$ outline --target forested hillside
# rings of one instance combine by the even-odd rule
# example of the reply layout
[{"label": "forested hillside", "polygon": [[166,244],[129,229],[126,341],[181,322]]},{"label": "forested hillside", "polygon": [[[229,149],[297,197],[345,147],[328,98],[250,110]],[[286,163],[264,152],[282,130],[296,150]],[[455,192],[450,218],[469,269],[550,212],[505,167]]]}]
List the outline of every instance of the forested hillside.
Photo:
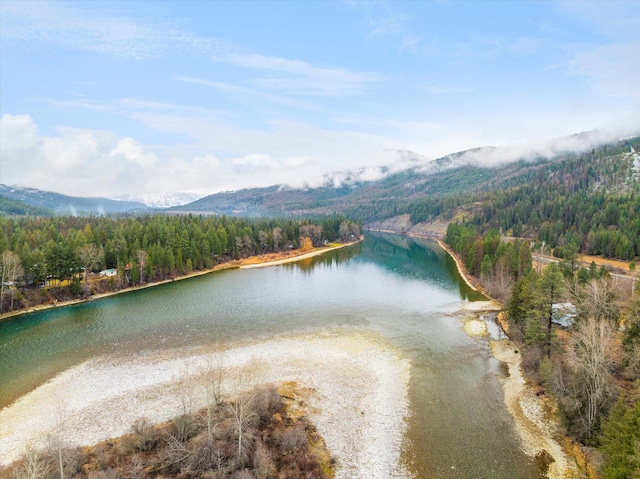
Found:
[{"label": "forested hillside", "polygon": [[[366,224],[404,214],[410,214],[413,225],[438,219],[447,222],[461,213],[481,231],[493,228],[504,233],[536,239],[551,248],[572,244],[579,252],[629,260],[640,254],[640,154],[640,136],[597,147],[583,153],[568,153],[549,158],[535,158],[489,167],[465,159],[468,151],[389,175],[377,181],[346,183],[339,187],[325,186],[320,188],[298,189],[274,186],[213,195],[175,209],[185,211],[207,211],[244,216],[265,215],[333,214],[337,213],[360,219]],[[481,156],[483,148],[471,153]]]},{"label": "forested hillside", "polygon": [[0,195],[0,214],[12,216],[24,216],[28,215],[39,216],[49,216],[53,215],[53,211],[47,208],[34,206],[28,204],[22,201],[10,199]]},{"label": "forested hillside", "polygon": [[[170,213],[208,213],[244,217],[285,217],[341,214],[368,224],[409,213],[413,225],[437,219],[446,223],[456,216],[463,216],[482,231],[494,228],[503,233],[539,240],[552,249],[559,246],[558,253],[567,245],[583,253],[630,260],[640,255],[640,155],[640,136],[600,146],[584,153],[566,153],[544,158],[539,156],[489,167],[483,166],[481,159],[501,150],[494,148],[481,148],[453,154],[431,162],[413,159],[408,169],[393,174],[388,168],[380,168],[381,179],[376,181],[360,181],[358,175],[347,176],[338,186],[332,183],[316,188],[297,189],[280,185],[214,194],[189,204],[168,209]],[[21,198],[22,207],[6,198],[1,201],[6,214],[44,214],[48,212],[32,208],[45,204],[57,214],[72,207],[79,213],[83,211],[108,211],[105,205],[120,212],[136,205],[93,198],[73,198],[25,189],[13,189],[11,199]],[[8,188],[0,186],[7,194]]]},{"label": "forested hillside", "polygon": [[415,203],[409,207],[413,222],[427,221],[458,206],[475,204],[479,205],[470,216],[470,221],[482,231],[494,227],[517,236],[525,236],[543,241],[551,248],[573,244],[580,252],[629,260],[640,255],[640,154],[634,152],[640,147],[640,140],[636,138],[622,143],[613,148],[608,146],[559,162],[541,163],[523,168],[519,178],[508,178],[500,182],[490,191],[472,194],[454,196]]},{"label": "forested hillside", "polygon": [[[122,213],[137,210],[141,211],[148,208],[142,203],[133,201],[122,201],[97,197],[74,197],[52,192],[35,189],[0,184],[0,197],[22,203],[26,206],[50,210],[53,213],[61,215]],[[8,214],[21,214],[10,211],[4,211]]]}]

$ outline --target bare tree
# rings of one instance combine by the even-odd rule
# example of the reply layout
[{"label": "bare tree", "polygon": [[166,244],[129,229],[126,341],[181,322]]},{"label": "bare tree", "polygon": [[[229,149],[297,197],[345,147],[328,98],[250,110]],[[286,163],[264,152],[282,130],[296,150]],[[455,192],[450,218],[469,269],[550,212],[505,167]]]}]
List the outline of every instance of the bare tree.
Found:
[{"label": "bare tree", "polygon": [[189,364],[185,364],[181,369],[177,378],[175,378],[176,382],[179,382],[180,386],[178,393],[179,399],[181,403],[183,415],[190,415],[193,411],[193,406],[196,395],[196,390],[198,386],[197,379],[194,375],[194,371],[191,369]]},{"label": "bare tree", "polygon": [[23,275],[23,270],[21,265],[19,256],[14,252],[9,250],[5,250],[0,257],[0,312],[4,301],[5,286],[10,286],[12,296],[11,297],[11,309],[13,309],[13,293],[16,279]]},{"label": "bare tree", "polygon": [[51,471],[51,467],[47,457],[46,457],[42,451],[36,449],[31,446],[28,446],[23,456],[19,466],[16,469],[13,477],[16,479],[41,479],[50,477]]},{"label": "bare tree", "polygon": [[568,355],[568,364],[575,376],[573,389],[574,403],[580,418],[581,426],[581,434],[588,439],[592,438],[606,404],[610,398],[613,390],[611,370],[613,365],[612,348],[615,332],[613,325],[608,321],[590,317],[579,323],[577,329],[572,333]]},{"label": "bare tree", "polygon": [[144,282],[143,277],[144,268],[146,264],[147,254],[146,250],[140,249],[136,251],[136,256],[139,267],[139,281],[141,284]]},{"label": "bare tree", "polygon": [[94,243],[89,243],[84,245],[79,248],[77,253],[81,263],[84,268],[84,282],[86,286],[88,279],[88,274],[91,269],[100,265],[104,257],[104,253],[102,249],[98,248]]},{"label": "bare tree", "polygon": [[231,413],[234,420],[235,432],[237,443],[237,452],[238,464],[241,465],[245,462],[243,454],[245,451],[243,448],[252,437],[251,431],[258,418],[254,407],[255,393],[246,393],[238,396],[235,401],[228,403],[227,407]]},{"label": "bare tree", "polygon": [[273,245],[274,251],[278,251],[281,248],[282,244],[281,245],[282,237],[282,229],[278,227],[277,227],[272,230]]},{"label": "bare tree", "polygon": [[224,350],[214,356],[208,357],[204,373],[204,383],[206,399],[207,444],[207,456],[212,462],[214,449],[213,438],[214,429],[213,420],[213,406],[222,404],[222,385],[224,369]]},{"label": "bare tree", "polygon": [[507,259],[504,256],[499,259],[495,265],[486,276],[483,283],[492,296],[505,302],[509,299],[513,283],[513,279]]},{"label": "bare tree", "polygon": [[306,237],[310,238],[314,246],[320,246],[322,240],[323,230],[322,226],[310,224],[305,225],[300,225],[300,237]]},{"label": "bare tree", "polygon": [[65,465],[66,461],[65,452],[66,447],[64,429],[67,417],[67,408],[65,403],[60,402],[55,405],[54,411],[55,415],[54,427],[48,435],[49,446],[52,454],[55,455],[59,472],[59,479],[65,479]]},{"label": "bare tree", "polygon": [[258,233],[259,244],[261,251],[262,252],[266,252],[268,249],[269,241],[269,237],[268,233],[262,230],[261,229]]},{"label": "bare tree", "polygon": [[620,314],[617,298],[613,285],[610,279],[607,278],[603,279],[593,279],[587,285],[583,286],[572,284],[569,289],[569,296],[576,306],[578,314],[581,319],[592,317],[598,320],[605,320],[617,324]]},{"label": "bare tree", "polygon": [[169,465],[173,465],[178,464],[182,462],[188,458],[193,455],[193,451],[190,450],[185,443],[185,441],[181,440],[173,434],[166,432],[167,436],[165,440],[167,445],[167,460]]},{"label": "bare tree", "polygon": [[24,270],[19,259],[18,255],[14,253],[14,260],[12,261],[8,271],[8,277],[10,282],[12,283],[10,287],[11,293],[11,300],[10,309],[13,310],[14,306],[14,293],[16,289],[16,281],[24,276]]},{"label": "bare tree", "polygon": [[[233,386],[238,398],[234,401],[227,403],[227,407],[233,417],[234,425],[234,434],[237,440],[237,455],[238,465],[243,465],[246,458],[246,452],[245,444],[253,438],[253,426],[258,422],[259,418],[257,411],[257,392],[256,387],[263,379],[265,371],[261,366],[262,361],[257,357],[253,357],[248,363],[234,372],[233,378]],[[242,393],[244,391],[251,391]]]},{"label": "bare tree", "polygon": [[339,229],[339,239],[343,242],[348,242],[350,239],[351,232],[349,226],[349,222],[345,221],[340,224]]},{"label": "bare tree", "polygon": [[135,454],[129,467],[127,473],[127,479],[145,479],[146,475],[144,467],[144,461],[141,455]]}]

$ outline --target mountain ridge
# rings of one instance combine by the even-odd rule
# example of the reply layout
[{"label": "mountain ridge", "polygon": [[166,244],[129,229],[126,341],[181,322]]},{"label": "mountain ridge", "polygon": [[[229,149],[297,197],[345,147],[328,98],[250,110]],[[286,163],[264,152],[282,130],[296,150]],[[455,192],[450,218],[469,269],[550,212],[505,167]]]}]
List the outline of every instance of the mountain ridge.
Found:
[{"label": "mountain ridge", "polygon": [[41,190],[34,188],[15,186],[0,184],[0,196],[11,200],[18,201],[31,206],[41,208],[46,208],[57,214],[68,214],[72,215],[83,214],[98,214],[123,213],[148,209],[146,205],[140,202],[126,201],[122,201],[100,197],[76,197],[48,191]]}]

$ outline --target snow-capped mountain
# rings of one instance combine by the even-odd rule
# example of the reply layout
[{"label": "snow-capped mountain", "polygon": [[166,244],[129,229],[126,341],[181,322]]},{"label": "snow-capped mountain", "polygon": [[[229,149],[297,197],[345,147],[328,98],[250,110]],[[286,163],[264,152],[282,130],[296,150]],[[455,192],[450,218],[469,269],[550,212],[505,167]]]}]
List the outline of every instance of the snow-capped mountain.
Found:
[{"label": "snow-capped mountain", "polygon": [[164,193],[156,193],[137,196],[133,195],[126,195],[117,197],[118,200],[137,201],[142,203],[149,207],[156,208],[166,208],[188,204],[201,198],[203,196],[198,194],[183,192],[166,192]]}]

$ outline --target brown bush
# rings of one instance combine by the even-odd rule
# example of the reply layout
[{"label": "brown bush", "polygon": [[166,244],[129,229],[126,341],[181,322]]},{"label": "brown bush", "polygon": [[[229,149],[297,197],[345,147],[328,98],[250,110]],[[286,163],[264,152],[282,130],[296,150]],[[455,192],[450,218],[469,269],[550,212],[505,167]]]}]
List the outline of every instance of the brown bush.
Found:
[{"label": "brown bush", "polygon": [[307,444],[307,435],[304,426],[299,422],[292,427],[285,430],[280,439],[281,445],[284,452],[291,453],[301,448]]},{"label": "brown bush", "polygon": [[[332,471],[325,473],[327,466],[321,464],[319,457],[329,457],[325,449],[320,455],[309,443],[311,436],[316,444],[323,444],[312,425],[303,417],[296,423],[290,418],[275,387],[268,386],[229,402],[211,408],[211,422],[206,409],[195,414],[178,417],[160,426],[153,426],[145,418],[136,421],[127,435],[100,443],[89,449],[68,451],[69,460],[65,461],[65,476],[74,479],[222,479],[230,478],[245,479],[307,478],[311,479],[332,477]],[[1,479],[57,479],[56,459],[40,451],[32,450],[18,462],[0,472]],[[239,455],[238,432],[242,434],[242,450]],[[239,405],[248,407],[241,412]]]}]

